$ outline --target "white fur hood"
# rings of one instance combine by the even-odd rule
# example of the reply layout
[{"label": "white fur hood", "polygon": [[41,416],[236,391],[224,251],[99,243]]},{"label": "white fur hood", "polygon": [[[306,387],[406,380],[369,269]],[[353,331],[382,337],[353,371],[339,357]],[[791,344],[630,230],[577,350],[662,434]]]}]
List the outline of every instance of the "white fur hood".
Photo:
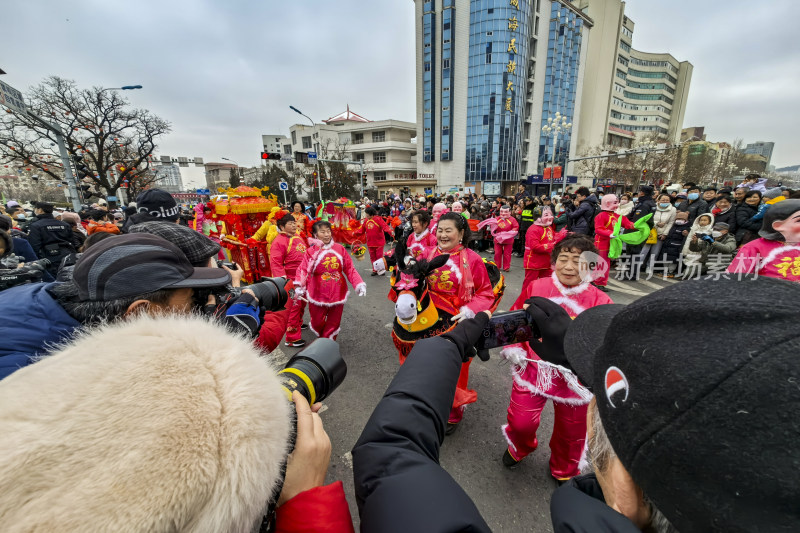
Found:
[{"label": "white fur hood", "polygon": [[247,340],[198,317],[144,318],[88,331],[53,355],[20,370],[0,382],[0,522],[3,531],[167,531],[200,532],[249,531],[261,517],[280,474],[280,466],[288,451],[289,407],[274,370]]}]

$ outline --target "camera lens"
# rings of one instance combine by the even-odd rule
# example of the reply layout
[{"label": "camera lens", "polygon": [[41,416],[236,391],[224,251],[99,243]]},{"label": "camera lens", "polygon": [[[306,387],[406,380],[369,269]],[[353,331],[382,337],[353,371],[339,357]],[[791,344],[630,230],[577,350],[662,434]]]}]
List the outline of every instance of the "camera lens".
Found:
[{"label": "camera lens", "polygon": [[275,311],[283,309],[288,300],[288,295],[285,289],[287,281],[283,278],[265,278],[260,282],[249,286],[248,288],[253,291],[259,301],[260,306],[268,311]]},{"label": "camera lens", "polygon": [[283,379],[283,384],[287,397],[291,400],[292,391],[296,390],[302,394],[310,404],[324,400],[344,381],[347,371],[346,363],[339,354],[339,346],[335,341],[325,338],[320,338],[290,359],[285,368],[279,373]]}]

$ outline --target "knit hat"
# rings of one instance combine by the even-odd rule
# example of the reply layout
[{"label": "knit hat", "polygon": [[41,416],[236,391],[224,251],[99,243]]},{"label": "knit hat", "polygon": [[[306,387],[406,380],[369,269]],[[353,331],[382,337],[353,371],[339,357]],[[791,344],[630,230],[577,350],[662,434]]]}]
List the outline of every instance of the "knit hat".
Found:
[{"label": "knit hat", "polygon": [[178,220],[180,213],[180,209],[171,194],[166,191],[159,189],[148,189],[139,194],[136,201],[137,205],[137,212],[140,214],[146,214],[155,218],[161,218],[172,221]]},{"label": "knit hat", "polygon": [[588,309],[572,322],[563,341],[567,360],[582,382],[593,389],[604,428],[619,459],[644,492],[679,531],[800,531],[800,478],[791,472],[800,462],[800,359],[800,307],[800,284],[764,277],[756,279],[732,279],[685,281],[643,297],[628,305],[603,305]]},{"label": "knit hat", "polygon": [[0,384],[0,471],[0,516],[5,531],[255,531],[281,475],[281,466],[288,452],[291,413],[276,373],[249,340],[232,334],[223,326],[195,316],[141,317],[85,333],[54,355],[15,372]]}]

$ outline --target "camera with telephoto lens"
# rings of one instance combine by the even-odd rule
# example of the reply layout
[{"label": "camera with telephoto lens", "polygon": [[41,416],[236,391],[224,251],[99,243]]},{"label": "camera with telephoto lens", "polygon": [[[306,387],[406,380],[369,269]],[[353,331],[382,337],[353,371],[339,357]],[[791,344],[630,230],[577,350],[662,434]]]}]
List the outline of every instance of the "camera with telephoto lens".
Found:
[{"label": "camera with telephoto lens", "polygon": [[237,267],[236,263],[222,261],[224,260],[217,259],[216,262],[218,268],[227,268],[231,270],[238,270],[238,265]]},{"label": "camera with telephoto lens", "polygon": [[340,354],[338,343],[328,338],[319,338],[291,358],[283,369],[279,372],[287,398],[291,401],[292,392],[296,390],[302,394],[311,405],[328,397],[345,379],[347,372],[347,366]]},{"label": "camera with telephoto lens", "polygon": [[[216,319],[223,319],[228,308],[241,293],[244,288],[251,290],[259,301],[258,306],[264,311],[277,311],[283,309],[288,300],[289,295],[286,289],[287,279],[280,277],[264,278],[259,282],[243,287],[233,287],[228,285],[205,289],[194,289],[194,305],[199,309],[205,309],[205,313]],[[210,296],[214,296],[215,302],[212,306],[206,305]]]}]

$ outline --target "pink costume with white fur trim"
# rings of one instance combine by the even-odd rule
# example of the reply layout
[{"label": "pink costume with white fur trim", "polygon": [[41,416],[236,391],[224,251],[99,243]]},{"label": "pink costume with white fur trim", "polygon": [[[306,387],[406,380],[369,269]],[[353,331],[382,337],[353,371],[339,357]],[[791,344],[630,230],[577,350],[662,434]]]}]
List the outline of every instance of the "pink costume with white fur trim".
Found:
[{"label": "pink costume with white fur trim", "polygon": [[748,243],[741,247],[737,254],[727,269],[727,273],[745,275],[755,275],[800,282],[800,245],[794,245],[781,241],[759,238]]},{"label": "pink costume with white fur trim", "polygon": [[427,256],[430,250],[437,247],[437,241],[435,236],[428,228],[420,234],[412,233],[407,240],[407,253],[416,260],[425,259]]},{"label": "pink costume with white fur trim", "polygon": [[340,330],[340,322],[344,304],[349,296],[347,284],[348,279],[357,291],[360,286],[367,287],[354,266],[350,256],[342,245],[331,241],[328,245],[318,244],[309,248],[298,270],[295,285],[308,301],[311,318],[310,329],[319,336],[335,339]]},{"label": "pink costume with white fur trim", "polygon": [[[512,457],[519,461],[536,449],[538,445],[536,434],[540,421],[540,415],[548,399],[553,401],[555,415],[554,428],[550,443],[551,452],[550,465],[551,474],[557,479],[567,479],[579,474],[578,466],[585,443],[587,406],[593,394],[584,387],[570,370],[541,360],[528,345],[516,344],[503,348],[501,355],[512,362],[513,386],[507,416],[508,423],[502,427]],[[591,285],[588,281],[573,287],[567,287],[560,283],[554,272],[550,277],[537,279],[529,287],[527,295],[522,301],[534,296],[545,297],[560,305],[573,319],[582,312],[591,307],[613,303],[608,296]],[[518,308],[516,303],[512,310]]]}]

